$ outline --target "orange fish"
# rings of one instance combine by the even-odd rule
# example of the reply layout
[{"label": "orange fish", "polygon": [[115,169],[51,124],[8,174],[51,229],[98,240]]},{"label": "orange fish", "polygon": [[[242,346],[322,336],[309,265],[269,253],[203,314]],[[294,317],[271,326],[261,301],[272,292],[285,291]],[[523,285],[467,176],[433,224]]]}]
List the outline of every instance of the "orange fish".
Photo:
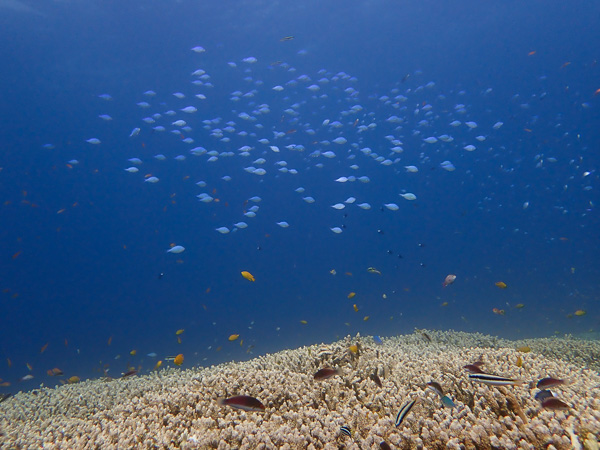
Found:
[{"label": "orange fish", "polygon": [[505,282],[499,281],[497,282],[495,282],[495,286],[496,286],[501,289],[505,289],[507,288],[507,284]]},{"label": "orange fish", "polygon": [[179,366],[180,366],[183,364],[184,358],[183,354],[179,354],[174,358],[173,363]]},{"label": "orange fish", "polygon": [[250,272],[246,271],[242,271],[241,274],[244,278],[248,280],[248,281],[255,282],[255,278]]},{"label": "orange fish", "polygon": [[228,340],[230,341],[234,341],[238,339],[239,338],[239,334],[233,334],[229,336]]},{"label": "orange fish", "polygon": [[535,51],[530,51],[528,54],[528,56],[532,56],[537,52]]},{"label": "orange fish", "polygon": [[596,90],[593,95],[595,96],[600,94],[600,88]]},{"label": "orange fish", "polygon": [[495,314],[500,315],[505,315],[505,310],[496,308],[493,308],[492,312]]},{"label": "orange fish", "polygon": [[442,283],[443,287],[445,287],[453,283],[456,279],[456,275],[452,274],[450,274],[446,276],[444,282]]},{"label": "orange fish", "polygon": [[50,343],[47,343],[41,347],[40,352],[40,353],[44,353],[47,348],[49,344]]}]

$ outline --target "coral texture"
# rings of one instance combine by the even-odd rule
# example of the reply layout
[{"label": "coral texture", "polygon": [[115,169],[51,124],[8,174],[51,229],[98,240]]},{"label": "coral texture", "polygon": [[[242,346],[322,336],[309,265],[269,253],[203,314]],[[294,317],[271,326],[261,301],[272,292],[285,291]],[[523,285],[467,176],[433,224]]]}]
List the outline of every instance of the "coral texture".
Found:
[{"label": "coral texture", "polygon": [[[600,376],[588,367],[600,350],[598,343],[571,339],[544,339],[513,342],[482,335],[452,332],[427,331],[389,339],[379,346],[369,337],[348,337],[332,344],[315,345],[262,356],[247,362],[184,370],[167,369],[147,375],[115,380],[100,379],[17,394],[0,404],[0,448],[77,448],[288,449],[377,449],[383,439],[395,449],[482,449],[597,448],[597,437],[600,433]],[[566,379],[569,383],[552,390],[571,407],[568,411],[543,410],[536,398],[535,380],[549,376]],[[496,387],[470,380],[463,365],[482,360],[485,372],[526,381],[525,385]],[[218,404],[218,399],[234,395],[249,395],[257,398],[267,407],[265,412],[247,412]],[[443,407],[438,396],[425,383],[437,381],[455,402],[455,408]],[[341,369],[343,374],[316,381],[313,376],[318,369],[328,366]],[[404,404],[414,399],[418,401],[401,424],[395,427],[396,414]],[[515,349],[527,344],[532,351],[524,354]],[[339,431],[342,425],[351,429],[351,437]],[[374,372],[380,378],[382,388],[374,380]],[[516,364],[520,355],[522,366]]]}]

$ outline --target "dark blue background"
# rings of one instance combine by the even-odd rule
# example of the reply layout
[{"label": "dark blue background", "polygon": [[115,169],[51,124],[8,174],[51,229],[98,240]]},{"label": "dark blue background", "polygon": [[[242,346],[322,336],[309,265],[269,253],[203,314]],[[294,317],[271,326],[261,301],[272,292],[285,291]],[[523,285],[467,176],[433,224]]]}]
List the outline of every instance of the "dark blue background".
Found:
[{"label": "dark blue background", "polygon": [[[185,353],[187,365],[247,358],[250,344],[255,354],[337,338],[350,333],[392,335],[423,327],[483,332],[517,338],[599,330],[598,177],[600,130],[597,26],[600,8],[596,2],[446,2],[442,1],[302,2],[103,2],[0,2],[1,117],[0,180],[2,229],[0,356],[13,364],[0,363],[0,377],[13,383],[9,390],[56,382],[44,373],[57,365],[68,375],[97,376],[96,369],[108,362],[115,377],[131,364],[149,370],[155,362],[142,355],[154,351],[163,356]],[[309,158],[314,140],[333,139],[337,134],[291,134],[274,144],[303,143],[306,152],[266,153],[268,174],[261,180],[241,170],[263,154],[255,138],[233,137],[229,145],[210,138],[201,121],[218,117],[237,122],[236,129],[251,129],[236,114],[253,110],[246,102],[231,103],[230,92],[260,89],[254,101],[271,105],[272,113],[261,118],[264,137],[309,123],[316,130],[324,118],[339,119],[339,111],[362,104],[361,121],[378,123],[377,131],[361,134],[346,124],[341,134],[387,158],[386,134],[400,135],[405,147],[401,163],[385,168],[355,150],[357,160],[347,161],[341,147],[335,160]],[[169,133],[153,133],[140,119],[153,113],[187,106],[198,91],[209,97],[196,115],[184,117],[194,129],[195,143],[216,151],[234,151],[242,145],[257,146],[250,158],[224,158],[211,165],[188,154],[189,148]],[[321,67],[334,74],[341,70],[359,79],[322,87],[329,100],[314,100],[304,86],[287,89],[288,103],[269,88],[305,73],[316,81]],[[342,213],[328,207],[352,195],[373,205],[370,212],[348,207]],[[190,73],[200,67],[210,73],[213,90],[193,89]],[[419,129],[414,109],[430,103],[436,116],[429,128]],[[376,99],[396,88],[409,98],[397,111]],[[256,194],[263,198],[257,218],[243,219],[244,200]],[[280,118],[282,108],[301,100],[299,122]],[[249,228],[224,236],[213,229],[242,220],[249,222]],[[370,184],[332,183],[337,176],[369,175]],[[194,195],[216,189],[220,203],[199,204]],[[422,138],[452,133],[456,141],[427,146]],[[123,172],[131,156],[145,160],[137,175]],[[384,120],[392,113],[408,120],[400,133]],[[271,163],[284,159],[299,175],[279,174]],[[478,121],[477,130],[447,126],[453,119]],[[36,381],[20,385],[17,380],[29,372],[25,364],[31,363]],[[164,253],[172,242],[187,247],[180,256]],[[456,284],[442,289],[441,282],[449,272],[458,275]],[[154,173],[162,180],[154,185],[142,182],[144,173]],[[382,203],[398,202],[400,211],[379,211]],[[445,173],[438,165],[448,158],[458,169]],[[259,58],[247,75],[241,58]],[[418,194],[415,203],[397,197],[404,190]],[[352,86],[361,93],[349,101],[342,88]],[[467,105],[466,117],[453,112],[457,102]],[[285,61],[298,69],[289,74],[275,62]],[[138,125],[144,129],[138,140],[126,137]],[[418,164],[419,174],[406,174],[403,165]],[[147,99],[154,106],[146,112],[134,104]],[[252,284],[239,275],[245,269],[258,279]],[[327,229],[344,223],[347,228],[338,236]],[[259,88],[242,79],[246,76],[265,81]],[[176,343],[175,330],[185,328],[182,345]],[[189,50],[198,44],[208,50],[199,56]],[[469,142],[479,146],[473,153],[460,150]],[[308,194],[318,199],[312,206],[300,200]],[[98,147],[84,142],[93,136],[103,140]],[[588,311],[584,317],[567,317],[579,308]],[[141,94],[150,88],[159,94],[151,100]],[[171,93],[185,92],[189,98],[178,102]],[[169,161],[154,161],[156,152],[167,154]],[[480,133],[489,137],[480,145],[472,138]],[[500,119],[505,125],[495,133],[490,127]],[[291,227],[283,230],[274,223],[286,219]],[[504,291],[493,286],[500,279],[509,285]],[[111,114],[113,122],[100,121],[98,114]],[[491,313],[494,307],[506,309],[504,317]],[[245,343],[226,341],[235,332]],[[200,179],[209,183],[205,190],[193,184]],[[97,98],[104,92],[115,98],[109,102]],[[429,153],[430,161],[419,163],[421,152]],[[177,154],[188,155],[185,162],[172,160]],[[355,174],[347,167],[354,162],[361,167]],[[436,86],[414,91],[432,80]],[[371,265],[383,275],[366,273]],[[68,169],[71,158],[80,163]]]}]

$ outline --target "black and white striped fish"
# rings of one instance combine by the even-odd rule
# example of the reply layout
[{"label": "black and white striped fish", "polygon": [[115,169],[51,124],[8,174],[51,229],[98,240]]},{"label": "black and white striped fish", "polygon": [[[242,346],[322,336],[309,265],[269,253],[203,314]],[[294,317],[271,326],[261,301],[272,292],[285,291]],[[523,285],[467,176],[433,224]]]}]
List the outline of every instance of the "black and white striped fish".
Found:
[{"label": "black and white striped fish", "polygon": [[525,383],[525,381],[516,379],[509,378],[501,376],[484,373],[472,373],[468,375],[470,380],[478,381],[489,385],[500,386],[506,386],[510,385],[515,386],[521,385]]},{"label": "black and white striped fish", "polygon": [[401,409],[396,417],[395,426],[398,427],[402,422],[416,402],[416,399],[405,404]]},{"label": "black and white striped fish", "polygon": [[352,433],[350,428],[347,426],[343,426],[340,428],[340,432],[345,435],[349,437],[352,437]]}]

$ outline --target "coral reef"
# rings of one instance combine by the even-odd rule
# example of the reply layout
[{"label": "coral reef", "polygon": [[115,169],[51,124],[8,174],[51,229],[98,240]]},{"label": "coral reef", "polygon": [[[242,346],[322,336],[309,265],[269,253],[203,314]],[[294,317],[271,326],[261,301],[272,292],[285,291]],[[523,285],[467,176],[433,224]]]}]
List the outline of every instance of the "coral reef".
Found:
[{"label": "coral reef", "polygon": [[[477,334],[423,330],[416,334],[385,339],[383,345],[378,345],[369,337],[348,337],[332,344],[315,345],[262,356],[247,362],[184,370],[166,369],[147,375],[114,380],[89,380],[81,383],[20,393],[0,403],[0,448],[75,448],[290,449],[378,449],[382,440],[397,449],[551,449],[598,448],[597,437],[600,433],[600,376],[589,368],[600,349],[599,343],[564,339],[533,339],[526,342],[513,342]],[[565,378],[569,383],[552,390],[571,407],[568,411],[543,410],[535,397],[535,381],[546,376]],[[482,360],[485,372],[528,381],[523,386],[493,387],[470,380],[463,365]],[[218,399],[234,395],[248,395],[258,398],[266,407],[266,412],[250,412],[219,405]],[[436,380],[454,401],[455,408],[442,407],[439,398],[425,383]],[[415,398],[416,404],[399,427],[394,426],[396,415],[404,403]],[[313,373],[324,367],[340,368],[343,373],[324,380],[314,380]],[[524,344],[532,351],[524,354],[515,349]],[[352,436],[340,431],[341,426],[349,427]],[[373,373],[380,377],[382,388],[374,381]],[[521,367],[515,362],[520,355]]]}]

